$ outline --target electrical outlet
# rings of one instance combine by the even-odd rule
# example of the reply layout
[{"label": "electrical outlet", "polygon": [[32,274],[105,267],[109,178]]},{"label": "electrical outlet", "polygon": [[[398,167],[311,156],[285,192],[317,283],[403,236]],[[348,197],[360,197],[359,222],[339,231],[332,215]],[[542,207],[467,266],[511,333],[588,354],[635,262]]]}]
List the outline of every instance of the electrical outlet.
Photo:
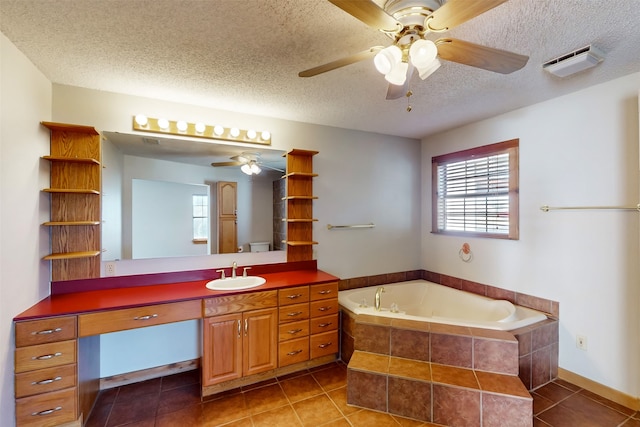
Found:
[{"label": "electrical outlet", "polygon": [[587,337],[583,335],[577,335],[576,338],[576,347],[584,351],[587,351]]},{"label": "electrical outlet", "polygon": [[116,267],[115,262],[106,262],[105,265],[105,275],[108,276],[115,276],[116,274]]}]

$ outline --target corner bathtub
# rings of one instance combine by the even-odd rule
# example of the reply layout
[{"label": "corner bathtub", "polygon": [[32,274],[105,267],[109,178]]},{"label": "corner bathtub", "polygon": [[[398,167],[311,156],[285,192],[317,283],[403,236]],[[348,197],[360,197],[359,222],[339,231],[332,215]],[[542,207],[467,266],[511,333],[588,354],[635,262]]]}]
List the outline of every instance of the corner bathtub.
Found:
[{"label": "corner bathtub", "polygon": [[[339,304],[344,308],[356,314],[362,314],[435,323],[499,330],[511,330],[530,325],[546,319],[546,315],[532,309],[515,305],[505,300],[496,300],[423,280],[410,281],[348,290],[339,292]],[[381,297],[380,312],[373,309],[376,290],[381,287],[385,288]]]}]

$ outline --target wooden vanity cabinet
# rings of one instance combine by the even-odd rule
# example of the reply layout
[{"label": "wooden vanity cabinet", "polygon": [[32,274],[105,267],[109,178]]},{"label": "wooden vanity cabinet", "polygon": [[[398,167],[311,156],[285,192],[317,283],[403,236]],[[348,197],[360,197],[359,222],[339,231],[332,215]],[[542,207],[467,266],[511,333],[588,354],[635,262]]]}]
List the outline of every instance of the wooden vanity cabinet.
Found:
[{"label": "wooden vanity cabinet", "polygon": [[15,362],[16,427],[31,426],[46,427],[78,422],[82,413],[91,408],[83,408],[83,397],[85,390],[79,386],[77,325],[75,316],[19,322],[15,323],[15,339],[16,343]]},{"label": "wooden vanity cabinet", "polygon": [[208,386],[276,369],[277,365],[277,321],[278,317],[277,300],[277,290],[211,298],[204,300],[203,350],[202,363],[202,385]]},{"label": "wooden vanity cabinet", "polygon": [[338,282],[333,282],[324,284],[312,285],[279,290],[279,367],[282,367],[337,353],[339,348],[338,333],[339,318],[338,309]]},{"label": "wooden vanity cabinet", "polygon": [[278,290],[279,310],[279,329],[278,336],[279,340],[278,353],[278,366],[283,367],[309,360],[309,285]]}]

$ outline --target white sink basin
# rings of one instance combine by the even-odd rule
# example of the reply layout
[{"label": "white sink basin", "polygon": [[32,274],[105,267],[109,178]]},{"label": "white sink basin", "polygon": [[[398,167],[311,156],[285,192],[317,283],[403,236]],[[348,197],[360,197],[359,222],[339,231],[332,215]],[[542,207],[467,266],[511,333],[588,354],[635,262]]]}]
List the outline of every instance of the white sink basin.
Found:
[{"label": "white sink basin", "polygon": [[257,276],[248,276],[244,277],[229,278],[221,279],[217,279],[210,281],[206,284],[206,287],[211,290],[231,290],[248,289],[262,285],[267,282],[263,277]]}]

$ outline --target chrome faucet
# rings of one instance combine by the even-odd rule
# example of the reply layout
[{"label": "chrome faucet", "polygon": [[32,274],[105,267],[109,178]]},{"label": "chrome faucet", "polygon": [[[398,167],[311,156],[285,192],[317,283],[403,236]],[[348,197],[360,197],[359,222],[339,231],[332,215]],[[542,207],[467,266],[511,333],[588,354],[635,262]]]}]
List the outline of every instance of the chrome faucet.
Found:
[{"label": "chrome faucet", "polygon": [[232,278],[236,278],[237,276],[237,268],[238,266],[236,261],[233,261],[232,266]]},{"label": "chrome faucet", "polygon": [[376,311],[380,311],[381,295],[381,294],[385,292],[385,291],[384,287],[380,287],[376,290],[375,297],[374,307]]}]

